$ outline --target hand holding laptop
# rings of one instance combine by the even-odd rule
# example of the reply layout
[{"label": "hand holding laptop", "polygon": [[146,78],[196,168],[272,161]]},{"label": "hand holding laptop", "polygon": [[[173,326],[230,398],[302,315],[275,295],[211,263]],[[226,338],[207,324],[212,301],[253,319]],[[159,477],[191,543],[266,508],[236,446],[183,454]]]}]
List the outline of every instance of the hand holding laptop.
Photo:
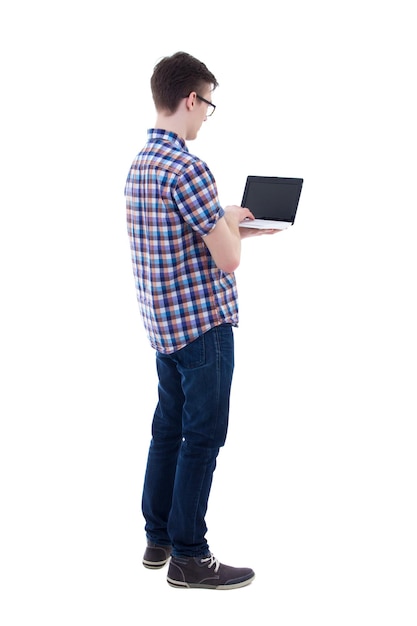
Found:
[{"label": "hand holding laptop", "polygon": [[264,234],[272,234],[279,231],[276,229],[244,228],[240,228],[242,221],[250,224],[255,221],[255,217],[251,211],[248,208],[237,205],[229,205],[224,208],[226,221],[231,229],[239,233],[241,239]]},{"label": "hand holding laptop", "polygon": [[246,219],[244,223],[240,223],[239,227],[241,239],[243,239],[255,236],[266,235],[272,235],[282,231],[284,229],[272,228],[267,228],[263,226],[261,227],[257,226],[251,227],[251,223],[254,222],[256,223],[256,220]]}]

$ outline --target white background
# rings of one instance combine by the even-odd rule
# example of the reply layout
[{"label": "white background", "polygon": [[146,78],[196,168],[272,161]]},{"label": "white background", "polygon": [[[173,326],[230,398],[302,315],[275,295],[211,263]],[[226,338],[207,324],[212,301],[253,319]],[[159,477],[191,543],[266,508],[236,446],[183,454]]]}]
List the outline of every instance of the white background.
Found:
[{"label": "white background", "polygon": [[[194,3],[74,0],[70,3],[42,1],[8,3],[1,16],[2,95],[1,100],[1,495],[1,622],[6,626],[29,624],[142,625],[149,610],[154,624],[213,623],[256,621],[284,625],[416,625],[416,334],[415,267],[416,156],[415,31],[411,1],[381,2],[218,2]],[[183,49],[204,61],[221,83],[212,98],[218,108],[189,148],[207,161],[216,178],[222,204],[240,203],[247,174],[303,177],[305,181],[295,227],[274,237],[244,241],[243,261],[237,272],[242,322],[236,332],[236,364],[228,443],[219,456],[207,520],[210,548],[224,563],[254,567],[258,577],[250,587],[229,593],[173,590],[165,583],[166,570],[151,573],[140,565],[145,544],[140,499],[156,391],[153,352],[147,343],[136,302],[125,223],[123,189],[127,172],[155,119],[148,81],[158,58]]]}]

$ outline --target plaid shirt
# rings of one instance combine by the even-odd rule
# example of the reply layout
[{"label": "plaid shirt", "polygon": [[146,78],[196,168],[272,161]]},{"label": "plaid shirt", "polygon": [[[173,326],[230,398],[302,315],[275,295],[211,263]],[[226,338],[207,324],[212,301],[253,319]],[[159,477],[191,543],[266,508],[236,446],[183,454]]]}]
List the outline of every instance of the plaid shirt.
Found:
[{"label": "plaid shirt", "polygon": [[157,351],[168,354],[177,351],[213,327],[223,323],[238,324],[237,292],[234,273],[227,274],[217,268],[203,239],[215,226],[225,212],[219,204],[215,180],[204,162],[190,154],[184,140],[174,133],[159,129],[148,130],[148,142],[132,163],[125,187],[127,221],[138,302],[150,343]]}]

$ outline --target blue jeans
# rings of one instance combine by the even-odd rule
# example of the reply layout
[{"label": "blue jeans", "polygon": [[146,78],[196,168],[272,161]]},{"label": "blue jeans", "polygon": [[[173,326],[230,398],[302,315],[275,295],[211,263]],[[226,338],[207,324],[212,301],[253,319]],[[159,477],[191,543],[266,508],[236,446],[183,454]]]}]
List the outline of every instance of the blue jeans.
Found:
[{"label": "blue jeans", "polygon": [[172,544],[174,556],[202,556],[207,554],[208,546],[205,536],[207,529],[205,518],[210,490],[219,449],[225,443],[228,425],[230,392],[234,366],[234,349],[233,330],[231,324],[223,324],[212,329],[182,349],[170,355],[157,353],[158,390],[159,398],[152,425],[152,435],[143,490],[142,509],[146,522],[145,528],[148,539],[160,545]]}]

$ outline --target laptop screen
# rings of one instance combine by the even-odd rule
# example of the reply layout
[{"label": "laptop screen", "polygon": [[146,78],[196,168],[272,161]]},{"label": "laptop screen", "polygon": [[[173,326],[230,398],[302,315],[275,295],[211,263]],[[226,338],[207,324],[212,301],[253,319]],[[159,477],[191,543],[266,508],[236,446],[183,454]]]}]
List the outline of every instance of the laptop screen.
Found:
[{"label": "laptop screen", "polygon": [[281,221],[294,222],[302,187],[303,179],[248,176],[242,202],[242,206],[249,208],[257,219],[272,219]]}]

